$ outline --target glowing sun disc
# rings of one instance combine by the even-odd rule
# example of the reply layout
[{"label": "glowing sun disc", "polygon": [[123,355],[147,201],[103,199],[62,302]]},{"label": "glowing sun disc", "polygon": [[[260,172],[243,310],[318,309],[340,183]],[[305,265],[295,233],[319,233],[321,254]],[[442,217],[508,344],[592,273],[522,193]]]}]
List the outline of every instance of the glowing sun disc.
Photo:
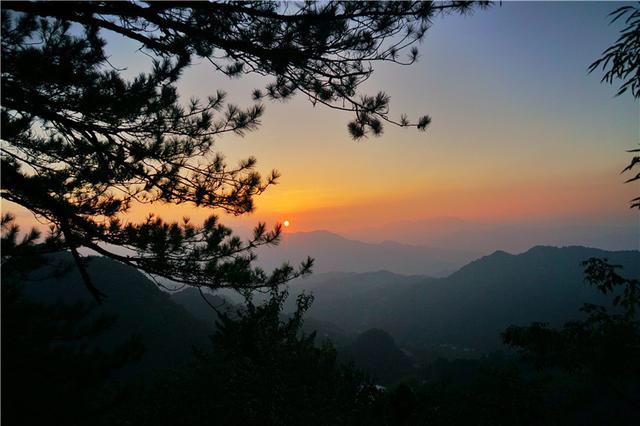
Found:
[{"label": "glowing sun disc", "polygon": [[284,220],[283,222],[283,226],[285,227],[289,227],[290,226],[290,222],[288,220]]}]

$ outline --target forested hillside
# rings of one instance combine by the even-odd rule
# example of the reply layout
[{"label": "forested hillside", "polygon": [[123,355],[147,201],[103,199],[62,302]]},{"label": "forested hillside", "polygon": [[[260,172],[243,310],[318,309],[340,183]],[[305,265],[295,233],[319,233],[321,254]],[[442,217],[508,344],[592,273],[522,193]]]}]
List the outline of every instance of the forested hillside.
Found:
[{"label": "forested hillside", "polygon": [[72,268],[57,276],[51,276],[51,272],[68,263],[72,259],[67,255],[52,257],[51,266],[33,272],[31,281],[25,281],[24,290],[25,296],[33,301],[50,305],[60,302],[71,304],[80,302],[94,307],[86,322],[101,315],[114,316],[115,323],[90,343],[108,350],[130,336],[140,336],[144,350],[143,358],[137,363],[126,367],[127,370],[150,372],[158,368],[166,368],[188,362],[191,358],[194,348],[210,345],[208,336],[213,334],[213,326],[193,316],[181,306],[173,302],[170,296],[137,270],[112,260],[100,257],[91,257],[88,262],[88,269],[97,287],[108,296],[101,305],[96,305],[92,297],[86,290],[76,269]]},{"label": "forested hillside", "polygon": [[606,299],[596,289],[585,284],[582,262],[591,257],[608,258],[612,263],[621,265],[626,276],[640,276],[640,251],[613,252],[583,247],[566,247],[562,248],[537,246],[518,256],[499,251],[470,263],[447,277],[438,279],[416,276],[404,276],[386,272],[355,274],[322,274],[306,279],[293,281],[292,291],[312,291],[316,298],[308,316],[338,324],[347,331],[357,333],[372,328],[380,328],[392,334],[401,345],[422,349],[455,346],[468,353],[477,353],[501,348],[500,331],[512,324],[525,325],[534,321],[544,321],[556,324],[579,317],[578,309],[586,302],[601,302]]}]

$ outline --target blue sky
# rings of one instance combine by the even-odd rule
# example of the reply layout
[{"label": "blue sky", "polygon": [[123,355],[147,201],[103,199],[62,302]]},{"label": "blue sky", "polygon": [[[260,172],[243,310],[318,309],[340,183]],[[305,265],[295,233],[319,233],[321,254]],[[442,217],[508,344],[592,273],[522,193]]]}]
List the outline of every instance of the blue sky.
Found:
[{"label": "blue sky", "polygon": [[[638,185],[623,185],[624,177],[618,174],[631,157],[623,151],[634,147],[640,139],[639,103],[628,94],[614,98],[616,88],[600,83],[601,72],[588,75],[587,68],[616,38],[621,25],[609,25],[608,13],[626,3],[600,2],[506,2],[468,16],[447,16],[435,19],[420,48],[420,61],[410,67],[380,65],[362,90],[370,94],[382,89],[392,96],[391,114],[399,117],[404,111],[414,118],[427,113],[434,119],[427,133],[387,126],[384,136],[354,143],[345,129],[350,115],[309,104],[301,95],[286,103],[269,102],[260,129],[241,138],[234,136],[221,138],[216,145],[232,162],[254,154],[262,171],[278,168],[283,174],[281,184],[260,197],[256,213],[247,222],[291,220],[297,230],[330,229],[345,232],[358,226],[449,216],[488,221],[553,221],[570,219],[580,222],[621,223],[638,227],[638,213],[627,208],[627,201],[638,194]],[[231,80],[215,72],[210,65],[201,61],[187,71],[179,87],[184,98],[207,95],[223,88],[232,102],[248,107],[252,90],[266,83],[255,75]],[[114,34],[106,34],[111,63],[133,75],[148,68],[148,58],[136,51],[137,45]],[[205,216],[211,212],[189,212],[192,217]]]}]

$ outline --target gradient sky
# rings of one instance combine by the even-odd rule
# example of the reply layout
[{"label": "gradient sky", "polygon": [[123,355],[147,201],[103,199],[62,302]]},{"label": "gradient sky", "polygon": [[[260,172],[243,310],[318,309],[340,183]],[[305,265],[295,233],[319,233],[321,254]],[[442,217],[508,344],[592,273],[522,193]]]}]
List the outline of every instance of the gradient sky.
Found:
[{"label": "gradient sky", "polygon": [[[638,213],[628,210],[627,203],[638,191],[638,184],[623,185],[624,177],[618,174],[631,157],[623,151],[636,146],[640,132],[639,104],[629,95],[614,98],[615,88],[599,83],[601,73],[587,74],[587,66],[616,39],[619,25],[609,25],[607,15],[621,3],[507,3],[467,16],[450,16],[436,19],[421,46],[419,63],[409,67],[389,65],[378,67],[362,92],[373,93],[383,89],[392,96],[391,115],[399,117],[404,111],[414,118],[427,113],[434,120],[426,133],[387,126],[382,137],[353,142],[346,131],[349,114],[311,105],[302,95],[286,103],[268,103],[260,129],[241,138],[236,136],[220,138],[216,147],[232,162],[250,155],[257,156],[260,170],[278,169],[283,175],[281,182],[258,199],[256,212],[242,219],[226,219],[231,225],[243,227],[261,220],[273,221],[291,220],[291,230],[329,229],[339,232],[397,221],[449,216],[481,221],[542,222],[570,218],[585,222],[638,224]],[[220,88],[228,92],[230,101],[242,106],[251,105],[250,92],[265,82],[255,77],[228,80],[203,63],[190,68],[180,85],[183,97],[204,96]],[[109,34],[111,61],[116,67],[126,67],[132,75],[145,68],[147,57],[135,53],[136,45]],[[165,216],[204,218],[209,210],[153,208]],[[135,208],[134,217],[143,216],[143,210]]]}]

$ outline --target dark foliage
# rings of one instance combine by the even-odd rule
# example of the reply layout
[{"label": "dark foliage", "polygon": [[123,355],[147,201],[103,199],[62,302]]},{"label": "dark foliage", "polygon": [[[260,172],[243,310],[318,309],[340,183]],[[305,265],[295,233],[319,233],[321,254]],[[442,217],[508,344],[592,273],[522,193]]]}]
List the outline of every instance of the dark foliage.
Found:
[{"label": "dark foliage", "polygon": [[587,317],[583,320],[567,322],[561,329],[554,329],[543,323],[536,323],[528,327],[510,327],[503,335],[505,343],[521,350],[523,356],[540,368],[557,367],[568,370],[587,369],[603,377],[638,380],[640,373],[636,361],[640,355],[640,331],[636,309],[640,304],[640,280],[623,277],[616,272],[617,266],[609,264],[606,260],[593,258],[585,262],[586,280],[604,294],[613,296],[613,308],[592,304],[586,304],[580,309]]},{"label": "dark foliage", "polygon": [[404,276],[383,272],[356,274],[345,273],[319,274],[293,282],[290,287],[293,295],[302,290],[314,292],[315,301],[308,314],[312,318],[335,324],[351,335],[372,328],[381,328],[393,336],[398,346],[422,358],[437,356],[454,357],[476,356],[502,348],[501,332],[511,324],[526,325],[535,321],[543,321],[558,326],[581,317],[578,309],[584,302],[609,306],[611,299],[593,287],[584,285],[584,273],[581,261],[591,257],[606,257],[613,263],[622,265],[629,276],[640,276],[640,251],[607,251],[583,247],[543,247],[539,246],[517,255],[499,252],[477,259],[445,278],[433,279],[417,276]]},{"label": "dark foliage", "polygon": [[[293,315],[282,315],[286,293],[276,292],[261,305],[250,298],[246,307],[230,313],[231,304],[213,304],[221,312],[206,317],[219,319],[212,346],[197,352],[190,365],[181,367],[172,353],[185,348],[184,338],[194,330],[201,334],[208,333],[205,328],[171,315],[170,299],[139,273],[112,260],[91,258],[87,266],[91,273],[106,279],[96,281],[108,291],[111,297],[95,310],[119,314],[116,324],[111,317],[103,320],[111,326],[83,336],[84,353],[70,350],[63,356],[50,356],[45,348],[46,334],[30,326],[27,338],[3,359],[3,372],[15,367],[16,374],[3,374],[3,420],[9,425],[43,421],[43,411],[27,410],[35,406],[47,408],[50,418],[69,424],[142,425],[188,425],[209,424],[213,418],[217,424],[274,424],[461,425],[466,424],[509,425],[630,423],[632,412],[621,397],[611,394],[616,378],[602,369],[603,381],[593,381],[594,375],[583,368],[565,372],[557,366],[538,370],[510,356],[495,355],[466,360],[422,359],[417,352],[411,355],[411,367],[388,335],[380,330],[366,334],[357,346],[364,357],[356,358],[356,367],[378,367],[372,374],[387,373],[397,385],[384,390],[375,389],[364,375],[341,365],[334,349],[301,332],[302,320],[312,299],[305,295],[298,298]],[[36,322],[42,325],[65,324],[64,330],[87,330],[96,315],[66,316],[71,322],[58,321],[63,304],[55,304],[55,294],[63,294],[67,303],[79,295],[91,303],[89,295],[78,285],[79,273],[73,272],[56,279],[25,283],[25,294],[49,301],[47,307],[16,310],[3,304],[3,325],[24,334],[25,324]],[[117,343],[97,354],[93,349],[99,341],[122,342],[130,332],[140,330],[145,347],[166,361],[157,363],[143,354],[138,372],[152,365],[159,376],[146,375],[144,383],[130,377],[126,383],[109,380],[117,371]],[[610,315],[625,317],[624,305],[636,297],[632,286],[624,297],[627,280],[603,261],[591,261],[588,274],[608,295],[622,295]],[[491,256],[468,273],[477,276],[480,269],[505,272],[504,254],[497,260]],[[520,263],[516,269],[521,273],[538,268],[546,263]],[[618,375],[626,368],[627,383],[632,383],[632,370],[622,357]],[[56,375],[33,377],[39,371],[55,371]],[[2,338],[20,341],[10,329]],[[3,276],[3,303],[10,303],[7,294]],[[192,296],[200,297],[196,289],[189,289]],[[7,409],[9,403],[23,411]],[[31,389],[42,382],[42,391]],[[81,312],[96,314],[84,306]],[[220,299],[208,297],[212,304]],[[29,276],[51,275],[45,272]],[[74,310],[67,304],[66,313]],[[615,261],[624,262],[624,255]],[[91,373],[84,369],[91,364]]]},{"label": "dark foliage", "polygon": [[[637,154],[640,153],[640,148],[635,148],[637,149],[632,149],[627,151],[634,154],[630,162],[622,171],[621,173],[630,172],[635,169],[636,165],[640,164],[640,155]],[[640,197],[636,197],[630,201],[630,208],[636,208],[640,209]],[[631,176],[630,178],[625,181],[625,183],[629,183],[634,182],[640,180],[640,171],[635,176]]]},{"label": "dark foliage", "polygon": [[1,287],[2,319],[2,423],[9,425],[66,424],[71,425],[87,424],[78,419],[87,419],[95,413],[94,403],[99,400],[99,391],[115,371],[140,358],[143,346],[137,337],[123,339],[109,351],[104,351],[87,346],[90,341],[110,328],[116,320],[112,315],[93,315],[91,306],[81,303],[71,304],[57,303],[49,305],[34,303],[22,295],[22,283],[25,267],[42,266],[46,260],[39,255],[38,246],[33,244],[32,234],[28,235],[16,245],[15,236],[18,230],[16,226],[5,226],[2,235],[2,283]]},{"label": "dark foliage", "polygon": [[[589,66],[590,73],[600,68],[605,72],[601,80],[611,85],[620,80],[621,84],[615,96],[620,96],[628,90],[636,100],[640,98],[640,8],[637,4],[619,7],[611,13],[611,23],[621,20],[625,25],[615,43],[604,51],[601,57]],[[629,164],[622,172],[631,172],[640,161],[640,156],[634,155]],[[630,208],[640,208],[640,196],[631,200]],[[629,178],[625,183],[640,180],[640,172]],[[640,149],[631,149],[630,153],[639,153]]]},{"label": "dark foliage", "polygon": [[269,301],[258,305],[249,300],[245,308],[232,314],[220,312],[217,331],[213,338],[213,350],[198,352],[190,368],[175,370],[162,376],[154,383],[118,397],[129,402],[109,413],[104,424],[192,425],[209,424],[213,418],[218,424],[317,425],[351,424],[359,422],[377,394],[375,390],[360,373],[337,363],[335,349],[329,344],[315,345],[315,336],[301,333],[302,317],[312,300],[309,296],[298,297],[296,313],[285,319],[281,315],[286,292],[273,292]]},{"label": "dark foliage", "polygon": [[108,329],[90,339],[90,347],[110,352],[124,339],[131,335],[138,335],[146,348],[139,362],[125,367],[118,371],[117,378],[125,380],[151,377],[156,370],[188,364],[192,357],[194,348],[209,347],[209,337],[213,332],[212,324],[193,317],[186,309],[173,302],[172,297],[136,269],[108,258],[91,256],[86,258],[87,271],[94,277],[95,284],[110,296],[98,306],[82,285],[82,279],[76,268],[72,267],[62,276],[52,276],[53,265],[60,264],[73,266],[72,256],[65,254],[47,255],[48,265],[34,271],[20,283],[25,297],[33,302],[51,306],[61,302],[68,305],[82,304],[92,308],[85,322],[103,316],[118,318]]},{"label": "dark foliage", "polygon": [[371,329],[364,332],[357,337],[353,343],[341,350],[341,355],[346,359],[351,361],[370,376],[377,384],[386,385],[397,382],[405,375],[411,372],[412,368],[411,361],[397,346],[392,336],[383,330],[379,329]]},{"label": "dark foliage", "polygon": [[[198,348],[190,364],[180,364],[180,353],[196,347],[188,344],[189,337],[196,333],[205,338],[207,326],[195,320],[185,321],[186,312],[135,270],[108,259],[89,259],[88,271],[112,282],[97,281],[112,295],[105,303],[98,305],[76,284],[80,274],[71,272],[52,278],[52,268],[71,256],[36,256],[38,247],[27,238],[18,244],[15,239],[18,229],[7,225],[3,233],[2,304],[2,421],[8,425],[55,424],[83,425],[90,424],[208,425],[213,417],[220,424],[351,424],[361,417],[377,393],[363,375],[338,363],[336,352],[329,342],[317,345],[314,336],[301,333],[302,319],[312,300],[309,296],[299,296],[295,313],[285,317],[282,311],[287,292],[274,291],[265,303],[256,305],[250,297],[245,307],[233,313],[219,311],[216,331],[210,346]],[[23,272],[14,265],[28,265],[27,258],[40,259]],[[152,352],[149,357],[142,353],[142,344]],[[132,369],[130,363],[138,359],[141,366]],[[141,336],[125,339],[137,330]]]},{"label": "dark foliage", "polygon": [[450,361],[440,359],[416,375],[415,378],[388,389],[377,397],[367,415],[369,416],[365,424],[380,425],[534,425],[545,424],[545,407],[542,403],[542,393],[538,381],[530,378],[512,360],[496,355],[477,360],[465,360],[461,359]]},{"label": "dark foliage", "polygon": [[403,384],[380,395],[376,400],[372,409],[374,421],[370,424],[501,425],[599,425],[603,424],[632,425],[640,418],[640,373],[637,362],[640,356],[640,330],[637,309],[640,302],[637,278],[626,278],[618,274],[616,266],[603,259],[592,258],[584,262],[586,281],[612,300],[610,305],[585,304],[581,311],[585,315],[584,319],[571,321],[557,329],[543,323],[535,323],[527,327],[510,327],[503,334],[505,343],[518,351],[507,356],[496,354],[476,360],[439,360],[411,373]]},{"label": "dark foliage", "polygon": [[[296,5],[284,2],[37,2],[2,2],[2,197],[21,205],[52,225],[52,238],[71,251],[87,287],[98,301],[104,298],[84,266],[78,248],[85,247],[158,276],[198,287],[241,289],[271,288],[310,271],[311,259],[296,268],[286,264],[271,273],[252,267],[255,247],[279,242],[280,226],[269,231],[259,223],[251,240],[243,242],[213,217],[198,227],[186,220],[171,224],[151,216],[141,224],[120,222],[132,203],[187,203],[240,215],[254,209],[253,199],[277,181],[277,171],[264,178],[255,170],[256,158],[249,158],[232,167],[214,149],[214,139],[226,133],[242,134],[257,129],[264,107],[258,103],[246,109],[225,104],[225,93],[219,92],[201,100],[181,101],[175,85],[194,57],[204,58],[218,71],[230,76],[255,73],[273,78],[264,91],[256,90],[253,98],[286,99],[299,92],[314,102],[355,114],[349,128],[354,138],[383,133],[383,121],[424,130],[431,119],[425,116],[412,125],[404,115],[396,122],[388,116],[389,96],[381,92],[373,96],[360,94],[357,89],[371,75],[375,62],[413,63],[417,58],[416,46],[436,14],[471,11],[473,2],[310,2]],[[108,30],[140,43],[140,53],[152,56],[153,69],[128,81],[109,63],[102,34]],[[399,55],[410,47],[405,62]]]},{"label": "dark foliage", "polygon": [[589,73],[600,68],[605,72],[601,80],[611,85],[620,80],[621,84],[616,94],[617,97],[629,90],[634,98],[640,98],[640,7],[636,5],[627,5],[618,8],[610,14],[612,24],[619,20],[624,22],[624,27],[615,43],[603,52],[601,57],[589,66]]},{"label": "dark foliage", "polygon": [[108,329],[115,319],[108,316],[93,316],[91,307],[81,304],[67,305],[63,304],[47,305],[36,304],[24,298],[16,285],[2,283],[2,422],[7,425],[65,424],[74,425],[87,424],[77,419],[87,419],[94,415],[101,388],[111,378],[113,373],[139,358],[142,353],[142,342],[135,337],[123,342],[110,351],[103,351],[87,347],[87,343]]},{"label": "dark foliage", "polygon": [[[570,388],[569,397],[559,398],[560,411],[575,423],[599,424],[607,418],[615,419],[614,423],[630,424],[640,416],[640,369],[637,362],[640,357],[640,324],[638,320],[637,309],[640,304],[639,292],[640,280],[633,278],[625,278],[617,273],[618,266],[608,263],[606,259],[593,258],[584,262],[586,281],[603,293],[612,297],[612,308],[593,304],[585,304],[581,310],[586,317],[582,320],[568,322],[561,328],[551,328],[548,324],[536,323],[526,327],[510,327],[503,333],[504,343],[518,350],[523,359],[540,370],[552,372],[556,375],[555,390]],[[590,414],[591,420],[581,420],[579,415],[568,415],[572,404],[582,406],[585,414]]]}]

